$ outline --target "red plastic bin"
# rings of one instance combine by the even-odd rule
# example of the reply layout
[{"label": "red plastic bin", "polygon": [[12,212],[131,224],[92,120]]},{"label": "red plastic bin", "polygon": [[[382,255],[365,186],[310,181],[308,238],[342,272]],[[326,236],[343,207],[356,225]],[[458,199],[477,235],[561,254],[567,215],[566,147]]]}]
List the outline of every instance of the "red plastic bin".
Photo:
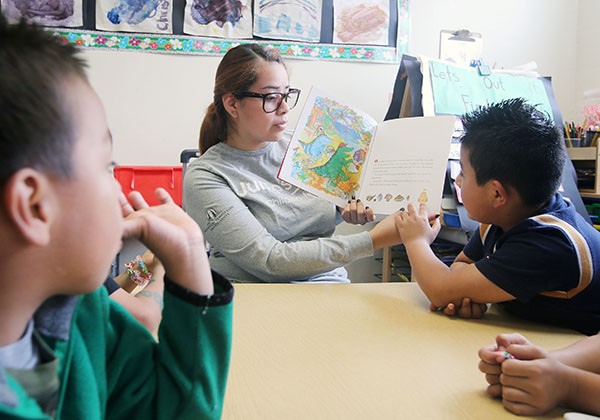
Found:
[{"label": "red plastic bin", "polygon": [[134,190],[139,191],[145,199],[151,205],[159,204],[154,195],[155,188],[162,187],[172,196],[175,203],[181,206],[182,202],[182,166],[117,166],[114,170],[114,176],[121,185],[123,192],[127,195]]}]

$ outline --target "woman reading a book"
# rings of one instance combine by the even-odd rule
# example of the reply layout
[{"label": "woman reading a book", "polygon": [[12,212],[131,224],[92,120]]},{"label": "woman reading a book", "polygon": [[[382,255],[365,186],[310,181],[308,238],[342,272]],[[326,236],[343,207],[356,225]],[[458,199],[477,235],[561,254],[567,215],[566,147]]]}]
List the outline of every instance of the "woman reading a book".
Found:
[{"label": "woman reading a book", "polygon": [[183,203],[186,210],[198,223],[211,247],[210,263],[213,269],[237,282],[326,282],[349,283],[344,265],[359,258],[372,256],[376,249],[399,244],[400,238],[394,226],[394,213],[384,219],[369,231],[341,236],[333,234],[337,223],[344,221],[355,224],[362,224],[374,220],[374,212],[353,197],[343,209],[279,180],[277,176],[289,139],[285,134],[289,112],[297,103],[301,91],[290,87],[286,66],[276,51],[256,44],[244,44],[231,49],[223,58],[217,69],[213,102],[209,106],[201,127],[199,146],[201,156],[188,165],[184,182]]}]

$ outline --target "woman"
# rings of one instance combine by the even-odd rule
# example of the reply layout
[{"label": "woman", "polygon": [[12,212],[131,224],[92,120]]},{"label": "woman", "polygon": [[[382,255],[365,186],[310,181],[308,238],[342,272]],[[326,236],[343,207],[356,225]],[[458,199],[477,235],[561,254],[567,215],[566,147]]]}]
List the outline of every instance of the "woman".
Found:
[{"label": "woman", "polygon": [[288,120],[288,111],[297,104],[300,91],[290,87],[287,70],[277,51],[255,44],[244,44],[231,49],[223,58],[217,69],[213,103],[209,106],[200,131],[200,157],[189,165],[185,175],[183,201],[186,211],[198,222],[211,246],[210,267],[237,282],[349,282],[344,265],[358,258],[372,256],[375,249],[400,243],[400,238],[394,226],[393,214],[375,226],[371,231],[342,236],[333,236],[336,224],[342,220],[359,225],[374,220],[373,210],[364,207],[360,200],[350,200],[345,209],[337,209],[334,205],[279,180],[277,174],[289,140],[284,135]]}]

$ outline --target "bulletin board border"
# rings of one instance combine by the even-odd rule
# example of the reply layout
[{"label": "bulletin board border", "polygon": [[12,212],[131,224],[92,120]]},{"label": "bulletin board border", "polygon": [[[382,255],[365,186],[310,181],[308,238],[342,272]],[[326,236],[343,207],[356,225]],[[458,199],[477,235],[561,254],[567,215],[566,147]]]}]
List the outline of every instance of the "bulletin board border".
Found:
[{"label": "bulletin board border", "polygon": [[397,64],[401,55],[407,51],[407,43],[408,37],[403,38],[407,42],[399,42],[396,47],[387,47],[360,45],[336,44],[315,44],[270,40],[266,41],[254,40],[223,40],[214,38],[174,35],[165,35],[134,33],[129,34],[82,30],[68,30],[46,29],[60,37],[63,43],[70,44],[85,48],[118,51],[131,51],[172,54],[212,56],[223,56],[229,49],[244,43],[257,43],[277,49],[283,57],[297,59],[384,63]]},{"label": "bulletin board border", "polygon": [[397,64],[402,55],[408,52],[409,24],[408,1],[400,1],[397,26],[397,41],[395,47],[385,46],[339,44],[305,43],[291,41],[248,39],[227,39],[181,35],[111,32],[94,30],[59,28],[45,28],[60,38],[64,44],[70,44],[89,49],[119,51],[132,51],[153,53],[209,56],[223,56],[229,49],[244,43],[255,43],[276,48],[283,57],[295,59]]}]

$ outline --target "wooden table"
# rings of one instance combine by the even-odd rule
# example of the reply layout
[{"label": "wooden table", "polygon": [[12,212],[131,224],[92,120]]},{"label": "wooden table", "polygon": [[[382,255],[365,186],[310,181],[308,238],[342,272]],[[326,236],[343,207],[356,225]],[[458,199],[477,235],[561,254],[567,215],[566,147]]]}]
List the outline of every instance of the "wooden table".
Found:
[{"label": "wooden table", "polygon": [[[374,283],[370,284],[311,284],[303,285],[281,284],[241,284],[235,286],[233,353],[223,415],[224,419],[483,419],[520,418],[507,412],[499,401],[486,396],[484,376],[477,369],[479,347],[492,343],[497,333],[519,331],[536,343],[547,348],[562,347],[584,337],[574,332],[524,322],[492,309],[483,320],[460,320],[429,312],[427,300],[415,283]],[[547,418],[560,418],[565,410],[556,409]]]}]

